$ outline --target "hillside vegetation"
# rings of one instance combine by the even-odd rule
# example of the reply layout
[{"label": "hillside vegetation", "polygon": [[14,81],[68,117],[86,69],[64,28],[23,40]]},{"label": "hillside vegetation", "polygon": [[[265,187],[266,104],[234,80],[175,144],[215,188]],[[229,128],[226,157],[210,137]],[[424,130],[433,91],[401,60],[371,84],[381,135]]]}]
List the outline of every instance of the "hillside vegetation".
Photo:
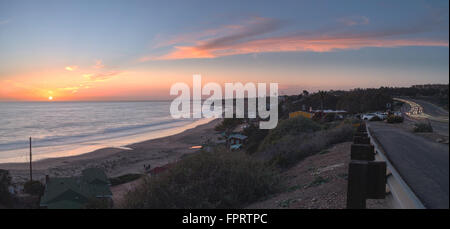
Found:
[{"label": "hillside vegetation", "polygon": [[311,133],[322,129],[321,125],[309,119],[300,116],[298,117],[284,120],[280,120],[276,128],[270,130],[267,136],[263,140],[260,147],[259,146],[259,151],[264,151],[268,146],[273,145],[280,141],[280,140],[286,136],[297,136],[304,133]]},{"label": "hillside vegetation", "polygon": [[[292,119],[282,120],[276,128],[264,131],[254,127],[247,128],[246,132],[251,138],[253,154],[245,151],[230,152],[223,147],[218,146],[211,152],[201,151],[183,158],[170,169],[163,173],[150,177],[145,177],[143,183],[135,190],[126,195],[123,207],[128,208],[239,208],[272,195],[284,188],[279,185],[280,179],[280,172],[307,157],[318,153],[334,144],[350,140],[353,132],[350,122],[340,121],[324,125],[302,117]],[[234,121],[227,121],[228,124]]]},{"label": "hillside vegetation", "polygon": [[241,152],[229,152],[219,150],[215,152],[207,152],[203,151],[191,156],[185,158],[168,171],[160,175],[146,178],[144,183],[137,189],[129,193],[125,198],[125,208],[238,208],[273,193],[277,190],[277,177],[273,168],[267,166],[263,163]]},{"label": "hillside vegetation", "polygon": [[347,124],[343,124],[333,128],[321,130],[310,134],[306,133],[301,133],[296,135],[290,134],[285,135],[278,141],[266,147],[261,153],[269,160],[270,164],[273,164],[280,168],[287,168],[295,164],[306,157],[313,155],[335,144],[352,140],[353,130],[351,125]]}]

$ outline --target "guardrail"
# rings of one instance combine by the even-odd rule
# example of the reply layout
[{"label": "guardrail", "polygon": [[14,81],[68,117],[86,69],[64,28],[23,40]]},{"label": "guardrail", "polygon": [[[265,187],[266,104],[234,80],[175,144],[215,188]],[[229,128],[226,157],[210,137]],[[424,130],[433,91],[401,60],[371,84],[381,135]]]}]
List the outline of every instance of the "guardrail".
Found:
[{"label": "guardrail", "polygon": [[368,137],[369,136],[371,144],[374,146],[375,156],[375,161],[382,161],[386,162],[386,199],[392,208],[409,209],[425,209],[425,207],[411,189],[402,178],[392,164],[388,159],[385,152],[378,141],[371,133],[369,124],[366,124],[366,129]]}]

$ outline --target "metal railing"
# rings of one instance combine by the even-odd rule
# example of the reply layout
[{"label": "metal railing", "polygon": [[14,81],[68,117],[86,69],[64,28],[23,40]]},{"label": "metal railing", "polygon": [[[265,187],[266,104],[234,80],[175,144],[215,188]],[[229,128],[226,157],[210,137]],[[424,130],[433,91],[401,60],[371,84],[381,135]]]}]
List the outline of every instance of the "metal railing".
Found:
[{"label": "metal railing", "polygon": [[425,209],[425,207],[419,199],[403,179],[386,156],[385,152],[378,141],[370,132],[370,128],[368,124],[366,126],[367,133],[370,139],[370,143],[374,145],[375,153],[375,160],[380,161],[385,161],[387,168],[386,186],[387,190],[386,199],[392,208],[409,209]]}]

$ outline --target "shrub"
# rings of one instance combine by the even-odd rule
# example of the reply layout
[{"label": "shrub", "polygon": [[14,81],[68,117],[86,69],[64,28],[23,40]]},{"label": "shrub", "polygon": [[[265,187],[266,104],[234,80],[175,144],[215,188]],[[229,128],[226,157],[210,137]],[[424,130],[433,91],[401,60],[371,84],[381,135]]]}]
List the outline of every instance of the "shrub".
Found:
[{"label": "shrub", "polygon": [[325,136],[323,136],[326,140],[328,146],[348,141],[350,141],[353,139],[354,129],[351,125],[346,124],[342,124],[334,128],[329,130],[322,133]]},{"label": "shrub", "polygon": [[432,129],[431,123],[416,123],[415,125],[414,132],[433,132],[433,127]]},{"label": "shrub", "polygon": [[33,195],[42,196],[44,192],[45,187],[44,186],[40,181],[34,180],[33,181],[29,181],[24,184],[24,192]]},{"label": "shrub", "polygon": [[144,180],[143,184],[125,196],[125,203],[123,207],[129,208],[236,208],[257,200],[275,191],[276,189],[277,179],[273,170],[251,157],[242,153],[236,152],[206,152],[202,151],[180,161],[173,167],[169,170],[156,176],[148,177]]},{"label": "shrub", "polygon": [[304,134],[295,136],[291,135],[285,137],[277,143],[267,148],[264,154],[268,155],[269,164],[275,165],[281,168],[287,168],[293,165],[299,161],[307,157],[320,152],[333,144],[349,141],[351,140],[354,132],[351,125],[345,124],[347,125],[341,125],[332,129],[324,130],[311,134]]},{"label": "shrub", "polygon": [[230,130],[234,128],[238,125],[242,123],[243,123],[243,119],[239,118],[224,118],[221,123],[216,126],[215,129],[217,131],[226,131]]},{"label": "shrub", "polygon": [[401,116],[394,115],[390,115],[389,117],[388,115],[387,122],[390,123],[402,123],[404,120],[405,119]]},{"label": "shrub", "polygon": [[255,125],[251,124],[248,128],[244,129],[243,134],[247,136],[248,138],[248,142],[245,146],[245,150],[250,154],[255,153],[258,149],[261,143],[270,131],[266,129],[261,129]]},{"label": "shrub", "polygon": [[298,116],[299,117],[291,118],[286,120],[282,120],[277,127],[269,131],[269,133],[264,139],[261,145],[259,151],[263,150],[271,145],[275,144],[281,139],[285,136],[291,135],[296,136],[294,135],[299,135],[305,133],[311,133],[322,129],[322,126],[315,122],[310,119],[304,117]]}]

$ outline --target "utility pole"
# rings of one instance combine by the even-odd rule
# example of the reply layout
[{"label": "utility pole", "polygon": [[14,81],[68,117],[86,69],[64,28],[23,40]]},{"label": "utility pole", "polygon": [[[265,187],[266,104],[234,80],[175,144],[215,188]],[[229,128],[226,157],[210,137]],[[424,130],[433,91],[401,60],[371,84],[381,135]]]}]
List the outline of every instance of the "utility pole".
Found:
[{"label": "utility pole", "polygon": [[30,168],[30,181],[32,181],[32,139],[33,138],[29,137],[29,146],[30,152],[29,150],[30,158],[29,166]]}]

